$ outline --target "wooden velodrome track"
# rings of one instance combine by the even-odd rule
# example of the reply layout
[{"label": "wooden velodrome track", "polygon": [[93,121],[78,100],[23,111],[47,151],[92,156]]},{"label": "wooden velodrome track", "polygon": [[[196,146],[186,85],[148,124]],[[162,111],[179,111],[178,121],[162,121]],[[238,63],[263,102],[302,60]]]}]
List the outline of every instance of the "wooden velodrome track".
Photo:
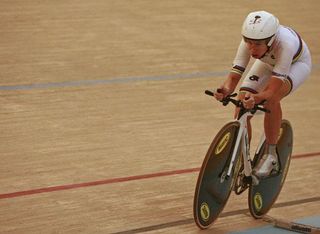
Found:
[{"label": "wooden velodrome track", "polygon": [[[262,221],[248,217],[247,193],[237,197],[233,194],[220,218],[208,231],[201,231],[195,226],[192,216],[193,194],[199,168],[210,142],[221,126],[232,118],[232,107],[223,107],[203,94],[204,89],[216,87],[222,82],[230,68],[240,37],[240,29],[243,19],[249,11],[264,9],[272,12],[279,17],[282,24],[291,26],[297,30],[308,44],[313,56],[313,71],[307,82],[295,93],[283,101],[284,117],[291,121],[295,132],[294,155],[286,182],[276,204],[269,214],[275,217],[293,220],[320,215],[320,190],[319,186],[320,168],[320,109],[319,105],[320,91],[320,47],[319,40],[320,4],[319,0],[301,1],[216,1],[208,0],[200,1],[178,0],[173,1],[129,0],[73,0],[43,1],[1,0],[0,5],[0,72],[0,96],[1,100],[0,117],[1,146],[0,195],[0,233],[224,233],[267,225]],[[254,120],[254,137],[261,133],[262,119],[261,115]]]}]

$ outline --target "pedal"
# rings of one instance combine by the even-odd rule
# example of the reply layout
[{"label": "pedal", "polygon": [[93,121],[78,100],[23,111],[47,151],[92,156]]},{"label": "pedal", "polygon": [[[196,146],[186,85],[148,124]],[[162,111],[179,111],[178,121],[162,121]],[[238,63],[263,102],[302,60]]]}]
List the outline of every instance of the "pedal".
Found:
[{"label": "pedal", "polygon": [[241,177],[239,183],[235,185],[234,190],[236,194],[236,195],[240,195],[242,193],[247,189],[249,188],[249,186],[252,182],[252,180],[250,176],[241,175]]}]

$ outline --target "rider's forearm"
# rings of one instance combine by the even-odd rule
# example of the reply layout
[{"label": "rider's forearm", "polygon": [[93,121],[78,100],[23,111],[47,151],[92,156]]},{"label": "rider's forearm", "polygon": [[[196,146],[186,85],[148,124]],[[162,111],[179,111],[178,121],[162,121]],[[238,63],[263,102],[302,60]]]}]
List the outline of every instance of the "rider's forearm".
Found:
[{"label": "rider's forearm", "polygon": [[232,92],[234,91],[238,83],[241,78],[241,75],[240,75],[236,73],[230,72],[226,80],[223,85],[223,87],[224,87]]},{"label": "rider's forearm", "polygon": [[277,93],[280,89],[283,84],[283,80],[280,79],[275,77],[271,77],[270,81],[265,90],[261,93],[260,98],[263,100],[268,100],[273,97],[273,95],[277,94]]}]

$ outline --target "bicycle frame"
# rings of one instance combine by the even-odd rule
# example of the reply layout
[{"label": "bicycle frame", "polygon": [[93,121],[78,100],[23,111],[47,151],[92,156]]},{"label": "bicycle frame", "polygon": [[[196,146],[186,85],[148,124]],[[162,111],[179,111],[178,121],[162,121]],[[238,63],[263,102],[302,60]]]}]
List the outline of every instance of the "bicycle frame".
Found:
[{"label": "bicycle frame", "polygon": [[[258,109],[264,112],[270,112],[263,108],[259,107],[261,104],[256,104],[254,108],[250,110],[244,108],[241,101],[233,99],[237,94],[232,94],[222,100],[223,105],[227,105],[230,102],[236,106],[240,108],[238,116],[235,121],[237,121],[240,125],[238,133],[230,162],[226,175],[222,175],[220,179],[221,183],[226,179],[227,179],[231,176],[232,170],[234,166],[236,155],[240,146],[240,143],[242,143],[241,148],[241,152],[243,159],[245,176],[252,176],[252,170],[250,154],[250,146],[248,136],[248,126],[247,121],[248,117],[252,117]],[[265,140],[265,134],[263,134],[260,140],[260,142],[255,153],[257,154],[260,150]],[[214,96],[214,92],[207,90],[205,92],[207,95]]]},{"label": "bicycle frame", "polygon": [[[237,121],[240,125],[238,133],[230,162],[226,176],[228,179],[231,175],[233,166],[234,166],[236,155],[238,151],[239,147],[240,147],[244,165],[244,173],[247,177],[252,175],[252,170],[250,152],[250,146],[248,134],[248,124],[247,120],[249,116],[250,117],[254,116],[254,114],[248,111],[243,111],[241,109],[238,118],[234,121]],[[261,137],[257,148],[255,152],[256,155],[261,149],[265,140],[265,134],[263,133]],[[223,182],[223,178],[221,181]]]}]

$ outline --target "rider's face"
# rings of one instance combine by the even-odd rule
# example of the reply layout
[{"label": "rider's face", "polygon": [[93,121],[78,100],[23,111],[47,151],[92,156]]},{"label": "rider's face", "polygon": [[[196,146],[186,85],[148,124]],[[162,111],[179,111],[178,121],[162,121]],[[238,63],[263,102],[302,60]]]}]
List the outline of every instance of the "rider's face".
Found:
[{"label": "rider's face", "polygon": [[253,40],[245,38],[244,40],[248,49],[249,49],[250,55],[254,58],[258,59],[262,57],[267,51],[268,49],[266,40]]}]

